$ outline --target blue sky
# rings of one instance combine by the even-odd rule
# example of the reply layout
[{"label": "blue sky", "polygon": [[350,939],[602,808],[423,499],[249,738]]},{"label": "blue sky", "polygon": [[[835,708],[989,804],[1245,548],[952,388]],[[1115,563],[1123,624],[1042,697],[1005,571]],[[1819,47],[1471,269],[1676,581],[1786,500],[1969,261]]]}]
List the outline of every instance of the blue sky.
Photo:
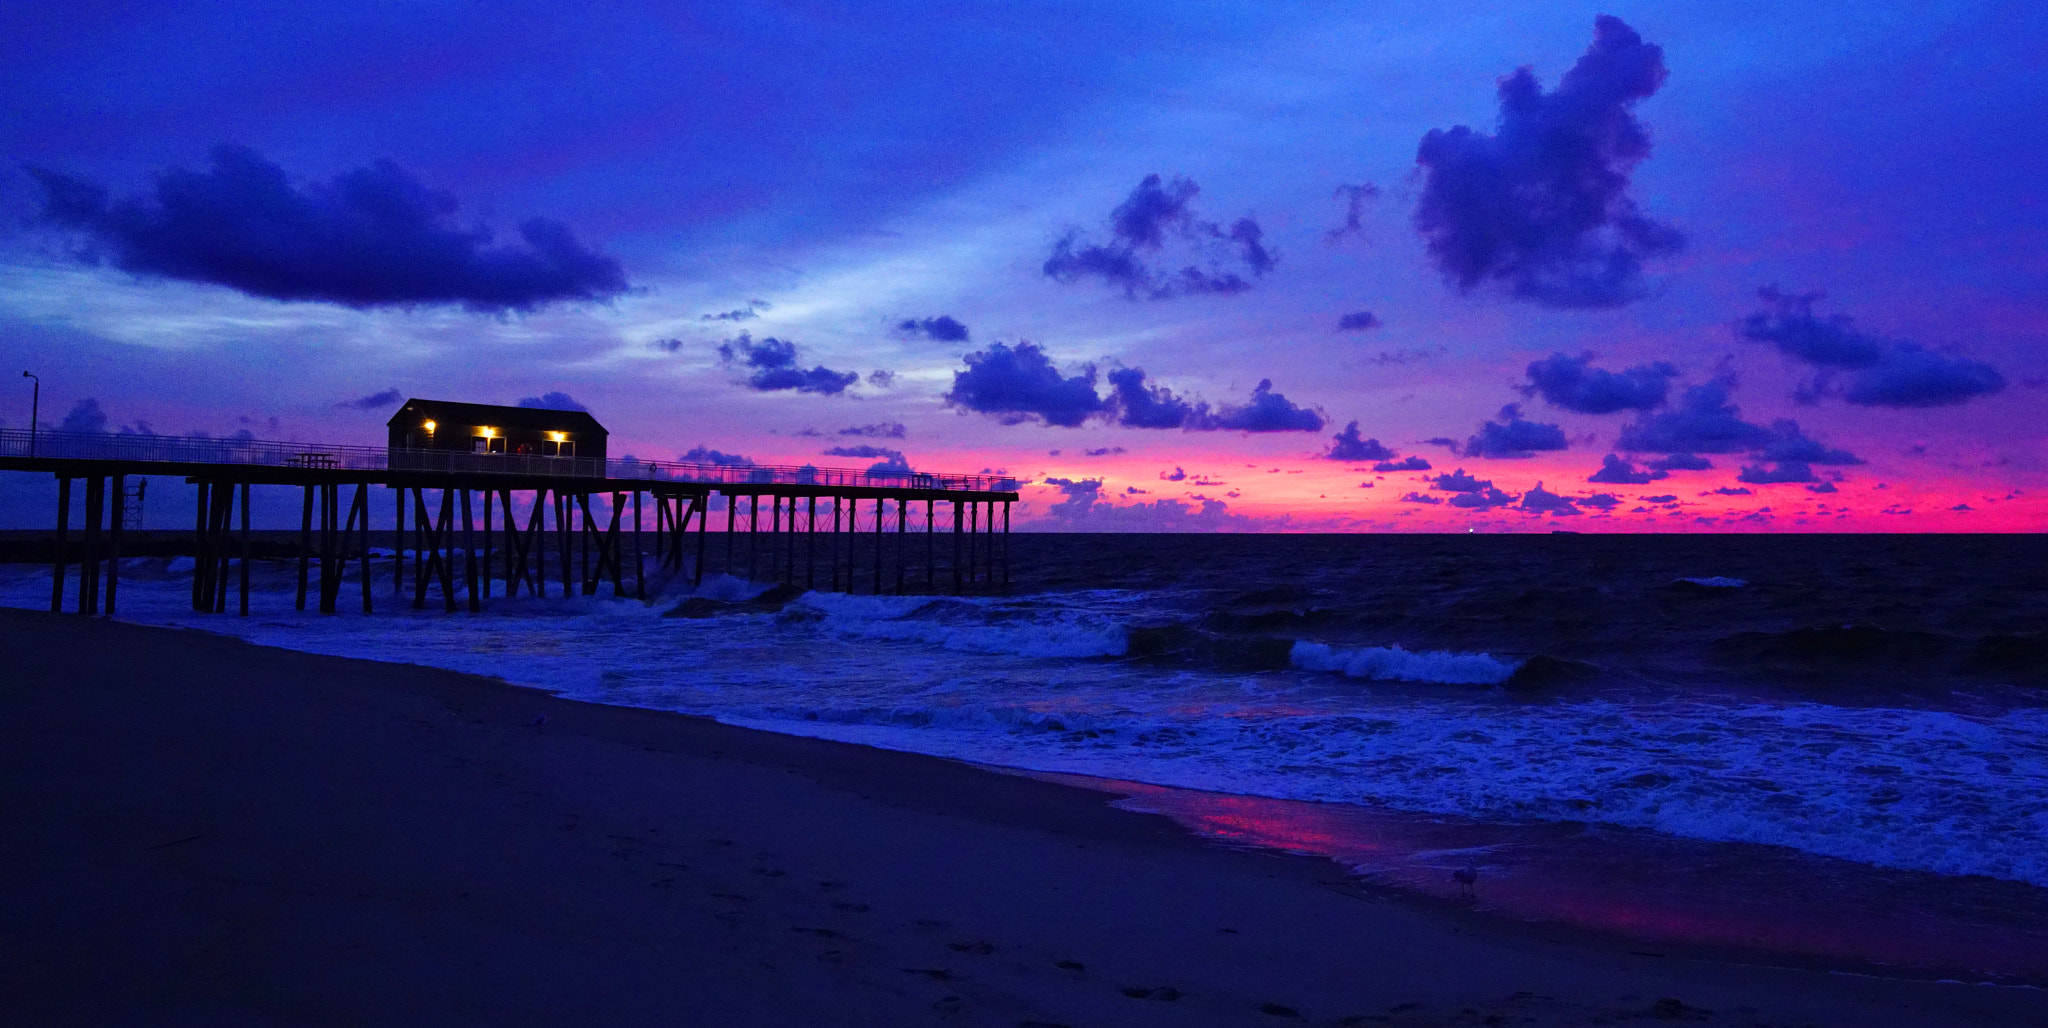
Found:
[{"label": "blue sky", "polygon": [[[0,18],[13,57],[0,68],[0,349],[43,377],[46,423],[92,398],[109,427],[373,443],[390,411],[343,405],[381,392],[498,402],[562,391],[599,414],[622,452],[666,459],[701,445],[766,461],[828,463],[844,428],[889,425],[886,446],[935,471],[1001,468],[1030,479],[1028,519],[1049,527],[1540,529],[2031,529],[2041,526],[2043,337],[2048,331],[2044,28],[2015,5],[1680,4],[1414,5],[795,5],[403,5],[295,4],[289,16],[251,17],[243,6],[7,5]],[[220,146],[315,212],[354,211],[347,196],[418,196],[424,228],[376,258],[377,280],[315,221],[280,221],[220,165]],[[1668,452],[1623,450],[1713,406],[1755,431],[1681,469]],[[856,376],[837,391],[768,388],[746,356],[772,338],[792,369]],[[1111,387],[1128,370],[1199,416],[1144,420]],[[1431,468],[1377,472],[1332,441],[1351,422],[1387,451]],[[1530,368],[1560,353],[1575,364],[1581,392],[1539,388]],[[1504,120],[1500,82],[1523,67],[1534,77],[1528,114]],[[175,220],[177,182],[215,188],[204,224]],[[0,517],[33,524],[35,483],[7,482]],[[1633,368],[1648,391],[1612,409],[1590,395]],[[1059,411],[1036,408],[1025,374],[1072,384]],[[52,182],[100,189],[102,208],[58,210]],[[1589,206],[1582,232],[1557,219],[1558,182]],[[278,248],[284,267],[240,274],[253,239]],[[1471,131],[1433,164],[1417,160],[1425,138]],[[26,391],[0,404],[0,427],[26,427]],[[1303,417],[1246,414],[1275,394]],[[1112,260],[1137,260],[1143,279],[1099,273]],[[1444,487],[1459,467],[1495,493]],[[1621,255],[1633,264],[1604,278],[1586,269]],[[1010,378],[970,375],[1006,353]],[[1048,266],[1062,245],[1096,263]]]}]

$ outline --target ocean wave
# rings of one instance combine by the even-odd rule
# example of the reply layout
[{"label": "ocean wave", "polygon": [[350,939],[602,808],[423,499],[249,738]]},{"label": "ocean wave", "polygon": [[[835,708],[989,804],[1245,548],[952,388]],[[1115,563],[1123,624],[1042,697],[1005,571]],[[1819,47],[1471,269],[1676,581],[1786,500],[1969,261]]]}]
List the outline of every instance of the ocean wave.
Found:
[{"label": "ocean wave", "polygon": [[1485,653],[1411,652],[1397,646],[1344,649],[1309,641],[1297,641],[1289,654],[1292,665],[1303,670],[1337,672],[1356,678],[1468,685],[1497,685],[1507,682],[1518,666]]}]

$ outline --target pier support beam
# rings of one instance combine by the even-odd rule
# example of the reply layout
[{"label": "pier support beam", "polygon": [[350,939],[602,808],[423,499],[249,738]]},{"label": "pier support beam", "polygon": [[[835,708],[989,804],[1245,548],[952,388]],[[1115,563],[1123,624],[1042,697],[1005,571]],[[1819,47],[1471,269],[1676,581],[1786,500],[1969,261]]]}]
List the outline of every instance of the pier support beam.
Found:
[{"label": "pier support beam", "polygon": [[[64,582],[68,551],[68,527],[72,478],[59,475],[57,479],[59,488],[58,493],[57,518],[53,559],[53,584],[50,610],[54,613],[61,613],[64,596]],[[200,518],[203,525],[204,513],[204,495],[202,491],[200,505]]]}]

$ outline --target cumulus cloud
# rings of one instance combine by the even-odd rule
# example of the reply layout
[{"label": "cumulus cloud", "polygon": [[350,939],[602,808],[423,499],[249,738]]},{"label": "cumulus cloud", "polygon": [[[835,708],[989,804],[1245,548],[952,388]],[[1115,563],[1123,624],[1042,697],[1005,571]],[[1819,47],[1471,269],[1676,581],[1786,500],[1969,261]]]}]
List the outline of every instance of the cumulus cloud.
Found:
[{"label": "cumulus cloud", "polygon": [[901,460],[904,454],[900,451],[884,447],[863,444],[850,446],[835,446],[822,451],[823,455],[868,459],[890,459]]},{"label": "cumulus cloud", "polygon": [[525,397],[518,400],[516,406],[524,408],[575,411],[588,411],[587,407],[572,398],[569,394],[559,391],[551,391],[538,396]]},{"label": "cumulus cloud", "polygon": [[1398,455],[1375,439],[1362,439],[1358,421],[1354,420],[1347,424],[1344,430],[1332,437],[1333,442],[1329,450],[1323,455],[1325,459],[1349,462],[1372,461],[1392,462]]},{"label": "cumulus cloud", "polygon": [[359,410],[379,410],[404,400],[404,394],[396,388],[386,390],[337,403],[336,407]]},{"label": "cumulus cloud", "polygon": [[1760,465],[1745,465],[1738,476],[1738,481],[1750,484],[1811,483],[1818,480],[1807,463],[1796,461],[1782,461],[1770,466]]},{"label": "cumulus cloud", "polygon": [[1430,462],[1419,456],[1412,455],[1404,459],[1382,461],[1373,465],[1372,470],[1376,472],[1392,472],[1425,471],[1432,470]]},{"label": "cumulus cloud", "polygon": [[1668,471],[1660,469],[1639,470],[1629,461],[1614,454],[1603,456],[1602,467],[1587,479],[1592,483],[1626,485],[1641,485],[1668,477]]},{"label": "cumulus cloud", "polygon": [[[1109,243],[1086,243],[1077,229],[1061,238],[1041,268],[1045,275],[1065,284],[1095,277],[1122,291],[1126,297],[1159,299],[1192,294],[1234,294],[1252,287],[1239,268],[1256,278],[1269,272],[1278,259],[1264,244],[1262,230],[1252,218],[1241,218],[1227,228],[1197,216],[1191,206],[1200,188],[1188,178],[1176,177],[1168,184],[1158,174],[1148,175],[1111,214]],[[1155,268],[1154,261],[1164,258],[1169,241],[1192,250],[1178,272]]]},{"label": "cumulus cloud", "polygon": [[1607,414],[1625,410],[1646,410],[1659,406],[1665,401],[1671,378],[1677,374],[1677,368],[1663,362],[1636,366],[1621,372],[1613,372],[1591,366],[1592,354],[1583,354],[1576,358],[1554,352],[1549,358],[1527,365],[1529,384],[1521,388],[1525,396],[1540,396],[1550,405],[1579,413]]},{"label": "cumulus cloud", "polygon": [[905,438],[907,431],[906,426],[899,422],[882,422],[842,428],[835,433],[841,436],[854,436],[870,438]]},{"label": "cumulus cloud", "polygon": [[1106,376],[1111,387],[1110,406],[1115,410],[1117,422],[1125,427],[1155,429],[1184,428],[1199,409],[1195,403],[1177,396],[1164,386],[1147,385],[1145,371],[1136,368],[1115,369]]},{"label": "cumulus cloud", "polygon": [[1460,468],[1452,472],[1439,474],[1433,480],[1433,488],[1440,491],[1453,492],[1480,492],[1492,486],[1492,481],[1481,480],[1469,475],[1464,469]]},{"label": "cumulus cloud", "polygon": [[1160,429],[1182,428],[1188,431],[1243,431],[1248,432],[1319,431],[1325,423],[1319,412],[1297,406],[1281,394],[1273,391],[1271,380],[1262,380],[1245,403],[1212,408],[1208,403],[1177,396],[1165,387],[1148,384],[1142,368],[1115,369],[1107,374],[1112,393],[1103,404],[1122,427]]},{"label": "cumulus cloud", "polygon": [[1525,492],[1521,497],[1518,505],[1521,510],[1537,514],[1548,514],[1554,517],[1578,515],[1582,513],[1578,505],[1573,499],[1547,490],[1539,480],[1535,487]]},{"label": "cumulus cloud", "polygon": [[1469,438],[1458,451],[1462,456],[1495,459],[1520,459],[1533,457],[1536,452],[1565,450],[1569,444],[1559,425],[1532,422],[1522,419],[1519,404],[1509,404],[1500,409],[1498,422],[1490,420],[1483,423],[1479,432]]},{"label": "cumulus cloud", "polygon": [[1362,310],[1341,315],[1337,325],[1337,330],[1345,332],[1364,331],[1381,326],[1382,322],[1372,311]]},{"label": "cumulus cloud", "polygon": [[1743,495],[1754,495],[1753,490],[1741,487],[1719,487],[1712,491],[1712,495],[1734,496]]},{"label": "cumulus cloud", "polygon": [[918,319],[904,319],[897,323],[896,330],[904,335],[919,336],[935,341],[952,342],[967,342],[970,337],[969,329],[965,324],[948,315]]},{"label": "cumulus cloud", "polygon": [[629,290],[618,260],[586,247],[560,222],[534,218],[519,224],[520,244],[496,245],[491,229],[456,222],[457,201],[450,194],[430,188],[390,161],[380,161],[321,183],[293,184],[281,168],[244,146],[215,146],[210,171],[169,170],[156,177],[153,196],[111,200],[104,185],[46,169],[27,169],[44,189],[43,221],[86,234],[96,245],[86,258],[109,257],[115,266],[130,273],[226,286],[249,295],[277,300],[330,302],[356,308],[456,304],[482,312],[530,311],[557,301],[603,301]]},{"label": "cumulus cloud", "polygon": [[835,371],[818,365],[806,370],[799,366],[796,344],[769,336],[755,342],[745,331],[735,339],[726,341],[717,348],[721,362],[729,366],[738,366],[751,369],[745,383],[757,391],[792,391],[831,395],[840,393],[858,381],[858,373]]},{"label": "cumulus cloud", "polygon": [[1498,281],[1517,297],[1558,308],[1616,307],[1643,294],[1642,269],[1645,261],[1680,249],[1682,234],[1641,214],[1628,192],[1633,168],[1651,152],[1648,132],[1632,113],[1636,103],[1656,93],[1666,78],[1661,48],[1648,43],[1618,18],[1597,17],[1592,45],[1548,95],[1526,66],[1499,81],[1499,129],[1491,136],[1464,126],[1428,132],[1416,155],[1424,180],[1414,219],[1435,265],[1461,291]]},{"label": "cumulus cloud", "polygon": [[1821,293],[1787,294],[1771,286],[1758,290],[1765,309],[1748,315],[1737,330],[1744,339],[1770,343],[1784,355],[1821,369],[1814,378],[1800,387],[1799,396],[1807,401],[1832,394],[1857,405],[1908,408],[1954,405],[2004,389],[2005,379],[1990,365],[1965,357],[1938,353],[1913,342],[1875,337],[1858,330],[1849,316],[1837,314],[1822,318],[1812,311]]},{"label": "cumulus cloud", "polygon": [[1162,472],[1158,475],[1161,480],[1168,481],[1177,482],[1186,480],[1188,476],[1182,467],[1176,466],[1169,472]]},{"label": "cumulus cloud", "polygon": [[678,456],[678,461],[686,463],[696,463],[723,466],[754,466],[756,462],[748,457],[735,454],[729,454],[699,445]]},{"label": "cumulus cloud", "polygon": [[749,299],[745,306],[726,311],[700,315],[699,320],[707,322],[737,322],[751,320],[759,317],[761,312],[771,309],[771,305],[764,300]]},{"label": "cumulus cloud", "polygon": [[1280,393],[1273,391],[1270,379],[1262,379],[1255,388],[1251,397],[1243,405],[1225,405],[1210,413],[1203,411],[1191,418],[1189,427],[1198,430],[1228,430],[1258,433],[1292,431],[1320,431],[1325,425],[1325,418],[1315,410],[1297,406]]},{"label": "cumulus cloud", "polygon": [[1399,502],[1432,505],[1441,505],[1444,499],[1423,493],[1412,491],[1399,496]]},{"label": "cumulus cloud", "polygon": [[1452,495],[1448,501],[1451,506],[1466,509],[1482,510],[1508,505],[1514,502],[1515,497],[1489,484],[1486,488],[1476,492],[1463,492]]},{"label": "cumulus cloud", "polygon": [[1732,382],[1723,378],[1687,388],[1673,409],[1643,416],[1622,429],[1617,445],[1622,451],[1685,454],[1742,452],[1757,449],[1771,441],[1769,430],[1741,419],[1739,409],[1728,401]]},{"label": "cumulus cloud", "polygon": [[59,431],[70,433],[103,433],[107,431],[108,418],[96,398],[86,398],[76,402],[59,424]]},{"label": "cumulus cloud", "polygon": [[994,415],[1007,425],[1037,419],[1049,425],[1075,427],[1090,417],[1105,411],[1104,401],[1095,393],[1096,368],[1086,364],[1077,375],[1063,376],[1038,345],[1023,341],[1012,347],[1001,342],[965,356],[966,369],[954,372],[954,382],[944,400],[959,409]]},{"label": "cumulus cloud", "polygon": [[1650,462],[1645,466],[1654,471],[1699,470],[1710,470],[1714,466],[1709,459],[1690,453],[1671,453]]}]

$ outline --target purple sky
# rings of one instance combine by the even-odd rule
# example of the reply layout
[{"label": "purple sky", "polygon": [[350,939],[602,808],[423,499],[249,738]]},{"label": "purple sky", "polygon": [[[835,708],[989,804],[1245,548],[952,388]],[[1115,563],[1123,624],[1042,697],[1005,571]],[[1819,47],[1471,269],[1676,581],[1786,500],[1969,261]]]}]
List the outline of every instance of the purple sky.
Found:
[{"label": "purple sky", "polygon": [[[700,446],[768,462],[1006,471],[1031,480],[1022,517],[1040,527],[1505,530],[1783,529],[2036,530],[2048,522],[2041,403],[2048,378],[2048,25],[2020,5],[1712,4],[1499,5],[1031,4],[936,15],[928,4],[794,5],[392,5],[301,3],[290,18],[251,18],[243,5],[12,5],[1,11],[0,351],[42,377],[45,426],[375,443],[402,395],[506,403],[558,392],[589,408],[613,431],[613,452],[670,460]],[[0,480],[0,524],[40,524],[46,482]],[[27,427],[28,383],[10,378],[0,428]]]}]

